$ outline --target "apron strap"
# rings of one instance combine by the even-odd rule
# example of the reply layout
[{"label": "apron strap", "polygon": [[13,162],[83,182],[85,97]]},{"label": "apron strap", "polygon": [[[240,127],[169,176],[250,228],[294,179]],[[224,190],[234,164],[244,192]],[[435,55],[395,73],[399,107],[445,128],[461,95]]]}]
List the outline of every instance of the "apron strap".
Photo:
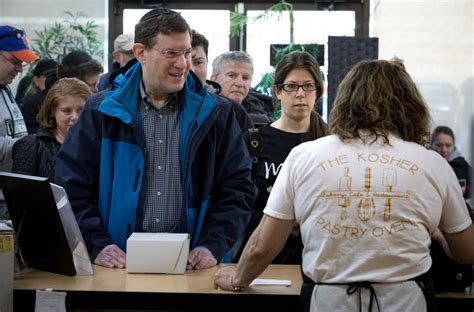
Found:
[{"label": "apron strap", "polygon": [[427,312],[436,312],[436,302],[434,286],[432,277],[431,273],[431,269],[425,273],[413,279],[418,285],[421,289],[424,295],[426,302],[427,308]]},{"label": "apron strap", "polygon": [[[432,277],[431,276],[431,269],[421,275],[412,279],[421,289],[424,295],[427,307],[427,312],[436,312],[436,305],[435,294]],[[311,300],[313,291],[316,284],[321,285],[331,285],[324,283],[316,283],[310,278],[305,275],[301,268],[301,272],[303,281],[300,294],[298,312],[309,312],[310,310]],[[359,293],[359,309],[361,312],[361,288],[365,288],[369,289],[370,293],[369,311],[372,311],[373,302],[374,298],[379,312],[381,311],[375,291],[370,282],[356,282],[345,284],[349,286],[346,291],[349,296],[358,291]],[[337,286],[342,284],[333,284]]]},{"label": "apron strap", "polygon": [[311,279],[305,275],[301,268],[301,272],[303,281],[300,294],[299,301],[298,312],[310,312],[311,299],[314,287],[315,287],[316,283]]},{"label": "apron strap", "polygon": [[365,288],[369,289],[370,293],[370,298],[368,310],[370,312],[372,311],[373,302],[375,298],[375,301],[379,312],[380,312],[380,308],[376,293],[370,282],[355,282],[353,283],[349,283],[346,292],[349,296],[353,294],[358,291],[359,295],[359,311],[361,312],[362,310],[361,288]]}]

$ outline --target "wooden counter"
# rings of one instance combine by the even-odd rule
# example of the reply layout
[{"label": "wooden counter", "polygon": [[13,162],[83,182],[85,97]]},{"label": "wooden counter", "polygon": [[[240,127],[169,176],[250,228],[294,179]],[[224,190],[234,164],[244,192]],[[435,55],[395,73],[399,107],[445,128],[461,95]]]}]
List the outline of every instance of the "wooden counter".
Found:
[{"label": "wooden counter", "polygon": [[[292,287],[272,286],[259,286],[251,287],[241,293],[234,293],[213,289],[213,277],[219,266],[203,270],[193,271],[188,271],[183,275],[147,274],[128,274],[122,269],[109,269],[94,265],[94,275],[70,277],[31,269],[27,269],[20,275],[15,275],[14,288],[14,311],[34,311],[35,293],[36,289],[43,289],[50,288],[54,290],[67,292],[66,305],[67,309],[91,309],[146,310],[155,309],[177,311],[181,310],[190,311],[253,311],[258,307],[266,307],[261,311],[297,311],[298,301],[302,280],[299,266],[293,265],[271,265],[259,278],[288,279],[292,280]],[[474,292],[443,292],[436,294],[438,312],[445,311],[474,311]]]},{"label": "wooden counter", "polygon": [[129,274],[123,269],[109,269],[94,265],[94,276],[78,276],[72,277],[30,269],[27,269],[15,277],[14,286],[14,305],[15,311],[34,311],[34,298],[36,289],[43,289],[50,288],[54,290],[67,292],[66,301],[66,308],[97,309],[131,309],[138,310],[143,309],[204,310],[210,311],[227,310],[239,307],[258,304],[263,305],[271,311],[296,311],[302,281],[299,265],[271,265],[259,278],[289,279],[293,282],[291,287],[275,286],[258,286],[250,287],[242,293],[233,293],[213,288],[213,277],[219,266],[203,270],[188,271],[183,275],[145,274]]}]

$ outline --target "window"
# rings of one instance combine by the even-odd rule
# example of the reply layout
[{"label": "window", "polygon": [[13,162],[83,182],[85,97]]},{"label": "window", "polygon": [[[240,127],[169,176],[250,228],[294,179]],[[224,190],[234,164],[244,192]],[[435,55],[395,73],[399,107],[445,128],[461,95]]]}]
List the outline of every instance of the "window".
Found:
[{"label": "window", "polygon": [[[355,15],[354,11],[294,11],[294,40],[295,44],[299,44],[316,43],[325,45],[325,62],[321,69],[327,78],[327,48],[328,36],[354,36],[355,20]],[[267,19],[262,19],[247,24],[247,51],[252,57],[254,61],[254,74],[252,82],[252,86],[258,84],[264,74],[271,71],[270,60],[270,44],[286,44],[290,42],[289,19],[288,14],[283,13],[281,18],[275,15]],[[327,91],[323,98],[323,118],[327,121]],[[251,20],[265,11],[249,10],[247,14]]]},{"label": "window", "polygon": [[[209,41],[209,53],[208,57],[209,61],[208,70],[208,75],[210,76],[212,69],[212,60],[220,54],[229,50],[229,25],[230,21],[229,17],[230,13],[228,10],[175,10],[181,13],[191,27],[206,37]],[[148,9],[125,9],[124,12],[123,33],[134,33],[135,24],[139,21],[141,17],[149,11]]]}]

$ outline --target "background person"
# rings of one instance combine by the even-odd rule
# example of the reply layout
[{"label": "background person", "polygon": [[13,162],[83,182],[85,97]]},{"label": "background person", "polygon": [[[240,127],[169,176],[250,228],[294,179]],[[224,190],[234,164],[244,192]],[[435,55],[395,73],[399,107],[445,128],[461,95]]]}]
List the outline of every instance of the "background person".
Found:
[{"label": "background person", "polygon": [[[21,112],[8,85],[10,85],[17,74],[23,72],[23,62],[33,62],[39,58],[28,46],[28,39],[25,32],[8,25],[0,26],[0,171],[5,171],[10,172],[12,165],[12,145],[20,138],[27,135],[27,129]],[[0,189],[0,219],[8,219],[8,214],[3,195]]]},{"label": "background person", "polygon": [[[48,58],[47,60],[40,60],[33,70],[33,75],[31,83],[20,105],[21,110],[24,117],[28,133],[31,134],[35,134],[38,129],[38,123],[36,119],[38,113],[49,89],[56,79],[57,71],[57,62]],[[49,78],[48,84],[47,86],[47,81]]]},{"label": "background person", "polygon": [[250,207],[256,192],[250,177],[250,159],[231,106],[208,94],[195,74],[189,75],[192,51],[190,27],[180,14],[168,9],[154,9],[145,14],[135,27],[134,55],[138,61],[123,75],[119,75],[114,81],[113,87],[90,98],[77,122],[71,129],[56,159],[56,182],[65,188],[92,260],[97,265],[122,268],[126,265],[125,242],[132,232],[164,232],[189,233],[191,238],[187,269],[201,269],[211,267],[230,256],[230,248],[242,233],[250,216]]},{"label": "background person", "polygon": [[193,51],[192,52],[192,59],[191,68],[193,71],[203,83],[207,83],[208,69],[208,52],[209,42],[205,36],[193,29],[192,30],[192,41],[191,43]]},{"label": "background person", "polygon": [[110,87],[112,82],[109,79],[111,74],[117,70],[125,66],[130,60],[134,58],[132,47],[134,43],[134,34],[120,34],[114,41],[114,50],[112,53],[113,61],[112,66],[108,73],[102,75],[99,80],[97,87],[98,91],[104,90]]},{"label": "background person", "polygon": [[24,101],[22,107],[29,134],[35,134],[38,130],[39,125],[36,117],[39,111],[49,89],[58,78],[77,78],[88,85],[92,93],[97,92],[97,85],[100,74],[103,72],[103,68],[101,64],[90,56],[87,52],[81,51],[72,51],[63,58],[62,62],[58,65],[56,74],[52,73],[47,77],[44,90],[35,94]]},{"label": "background person", "polygon": [[230,51],[219,55],[213,62],[212,66],[213,70],[210,80],[216,82],[221,86],[221,90],[220,94],[231,99],[240,104],[244,107],[252,121],[257,127],[266,124],[274,120],[270,117],[273,113],[274,107],[271,98],[252,90],[251,85],[253,74],[253,61],[248,53],[241,51]]},{"label": "background person", "polygon": [[96,60],[91,57],[86,51],[77,51],[73,51],[64,57],[62,61],[58,66],[57,74],[58,78],[65,78],[72,77],[80,79],[88,85],[92,93],[97,93],[97,86],[100,75],[104,70],[102,65]]},{"label": "background person", "polygon": [[246,52],[240,51],[231,51],[219,55],[213,62],[213,71],[210,80],[217,82],[222,87],[221,94],[237,102],[242,104],[249,92],[253,74],[252,58]]},{"label": "background person", "polygon": [[26,93],[29,88],[31,84],[33,75],[30,73],[26,73],[20,80],[17,86],[17,91],[15,97],[16,104],[17,102],[20,108],[22,106],[21,102],[25,97]]},{"label": "background person", "polygon": [[[434,236],[433,243],[430,247],[431,255],[433,262],[431,270],[434,282],[434,286],[437,291],[464,291],[465,287],[470,287],[472,282],[472,266],[467,264],[461,264],[453,260],[446,242],[442,237]],[[462,190],[465,199],[470,198],[471,168],[466,160],[462,156],[460,151],[455,147],[455,138],[453,130],[446,126],[439,126],[434,129],[431,138],[431,149],[436,151],[447,161],[454,171]],[[466,201],[467,210],[472,213],[469,205]]]},{"label": "background person", "polygon": [[462,157],[461,151],[455,147],[455,135],[451,128],[444,126],[438,126],[433,130],[431,141],[431,148],[439,153],[443,158],[447,160],[449,164],[453,169],[457,177],[462,189],[464,198],[468,200],[471,196],[470,186],[471,188],[471,173],[472,169],[468,162]]},{"label": "background person", "polygon": [[[283,57],[276,68],[273,85],[273,95],[275,99],[281,102],[282,111],[280,118],[272,123],[247,132],[243,135],[247,139],[249,151],[254,160],[252,167],[252,177],[258,188],[258,194],[253,206],[251,221],[247,227],[244,240],[235,260],[237,261],[248,239],[259,223],[274,183],[285,159],[293,148],[303,142],[315,140],[326,135],[327,127],[323,120],[313,109],[316,102],[322,97],[324,90],[323,80],[320,74],[319,66],[315,58],[308,53],[296,51]],[[273,259],[273,263],[300,264],[303,246],[301,242],[299,230],[296,228],[289,237],[283,249],[277,257]]]},{"label": "background person", "polygon": [[22,138],[15,143],[13,147],[13,165],[12,172],[23,174],[46,177],[54,183],[54,172],[56,155],[64,140],[70,128],[75,122],[79,116],[88,97],[92,94],[88,86],[83,82],[76,78],[62,78],[55,83],[50,89],[42,105],[38,115],[38,121],[40,125],[38,132],[34,135],[31,134]]},{"label": "background person", "polygon": [[459,262],[474,263],[474,229],[466,209],[459,184],[453,170],[438,154],[423,147],[429,142],[429,111],[413,81],[400,63],[380,60],[358,62],[340,83],[331,116],[329,129],[333,135],[299,145],[289,154],[273,187],[261,222],[247,244],[237,267],[226,267],[216,274],[215,285],[227,290],[238,290],[246,286],[261,273],[282,248],[296,220],[300,226],[304,246],[302,269],[304,280],[301,295],[302,310],[341,311],[369,311],[376,306],[382,311],[432,311],[435,305],[434,292],[428,272],[431,266],[429,250],[432,234],[441,228],[453,255]]},{"label": "background person", "polygon": [[[208,59],[208,50],[209,42],[203,35],[192,29],[192,58],[191,69],[201,81],[207,91],[215,95],[220,95],[221,89],[220,85],[211,81],[206,79],[207,75]],[[254,126],[248,114],[240,103],[233,101],[232,103],[237,121],[242,131],[255,127]],[[226,101],[227,99],[219,96],[219,100]]]},{"label": "background person", "polygon": [[40,91],[45,90],[46,86],[46,78],[52,74],[56,74],[57,68],[58,63],[51,59],[45,59],[39,61],[34,68],[32,73],[33,75],[31,83],[26,92],[26,95],[34,94]]}]

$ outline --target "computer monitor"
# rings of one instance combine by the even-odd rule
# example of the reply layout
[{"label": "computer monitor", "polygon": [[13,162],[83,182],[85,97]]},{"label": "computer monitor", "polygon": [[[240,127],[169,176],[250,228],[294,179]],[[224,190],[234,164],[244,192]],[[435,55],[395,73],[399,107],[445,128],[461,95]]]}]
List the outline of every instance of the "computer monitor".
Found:
[{"label": "computer monitor", "polygon": [[[4,172],[0,172],[0,183],[16,235],[21,254],[28,267],[71,276],[78,274],[92,274],[92,266],[80,232],[63,188],[50,183],[47,178],[25,175]],[[77,271],[77,267],[86,268],[86,273]]]}]

